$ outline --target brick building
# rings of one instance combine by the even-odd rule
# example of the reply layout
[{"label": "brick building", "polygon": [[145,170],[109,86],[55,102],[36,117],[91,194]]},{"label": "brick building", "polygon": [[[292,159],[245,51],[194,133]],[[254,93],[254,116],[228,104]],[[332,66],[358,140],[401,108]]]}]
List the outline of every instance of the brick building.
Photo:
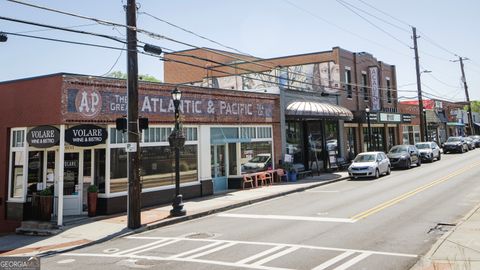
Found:
[{"label": "brick building", "polygon": [[[55,199],[54,206],[54,216],[86,214],[86,190],[89,185],[93,184],[99,187],[98,211],[101,215],[125,211],[127,206],[127,161],[125,133],[115,130],[115,119],[126,115],[127,101],[125,80],[61,73],[0,83],[0,113],[2,117],[0,121],[0,231],[12,231],[21,221],[32,217],[32,196],[47,187],[54,186]],[[279,101],[279,95],[269,90],[265,92],[231,91],[193,86],[182,86],[178,89],[183,92],[180,106],[182,125],[186,138],[185,146],[181,151],[180,165],[181,175],[181,193],[187,198],[209,195],[226,190],[228,185],[228,175],[241,175],[241,165],[258,154],[269,155],[275,160],[280,159],[280,138]],[[142,197],[142,207],[171,202],[174,194],[174,156],[168,143],[168,136],[172,130],[174,119],[174,108],[170,93],[177,85],[158,83],[139,82],[139,116],[149,118],[149,129],[143,130],[141,143]]]},{"label": "brick building", "polygon": [[[338,47],[328,51],[266,59],[262,59],[205,48],[182,51],[164,55],[169,61],[165,61],[165,81],[171,83],[183,83],[228,89],[244,90],[278,86],[281,92],[282,131],[282,145],[283,153],[294,153],[295,160],[304,164],[306,168],[311,167],[312,161],[321,160],[324,168],[329,165],[325,162],[333,149],[340,156],[352,158],[359,152],[367,150],[367,122],[365,108],[370,108],[371,135],[371,150],[387,151],[391,146],[399,142],[399,124],[410,121],[409,115],[405,116],[398,112],[397,103],[397,87],[395,66],[379,61],[369,53],[354,53]],[[337,110],[341,111],[346,115],[330,115],[321,109],[311,113],[311,107],[319,107],[323,104],[335,105]],[[292,113],[291,108],[298,103],[296,112]],[[305,109],[309,112],[298,112]]]}]

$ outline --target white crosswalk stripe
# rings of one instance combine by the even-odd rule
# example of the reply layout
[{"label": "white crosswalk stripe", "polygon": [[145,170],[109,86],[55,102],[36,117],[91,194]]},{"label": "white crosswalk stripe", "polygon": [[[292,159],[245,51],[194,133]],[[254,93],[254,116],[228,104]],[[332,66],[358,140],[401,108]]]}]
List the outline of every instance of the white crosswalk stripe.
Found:
[{"label": "white crosswalk stripe", "polygon": [[[418,256],[412,254],[408,254],[362,250],[346,249],[294,244],[224,240],[216,239],[202,239],[179,237],[155,237],[129,236],[124,239],[132,239],[150,241],[152,242],[111,254],[99,253],[70,253],[62,254],[62,256],[83,257],[97,257],[127,259],[131,259],[135,260],[142,259],[162,261],[172,261],[193,263],[210,264],[214,265],[263,270],[290,270],[290,269],[277,266],[276,267],[270,266],[271,262],[282,258],[293,252],[298,252],[295,257],[308,249],[310,251],[334,253],[334,256],[323,262],[318,262],[317,266],[312,267],[312,270],[322,270],[334,268],[336,270],[344,270],[349,269],[366,258],[373,255],[378,256],[391,256],[411,258],[415,258]],[[217,253],[228,248],[233,248],[232,252],[236,252],[235,247],[238,251],[249,249],[242,245],[251,245],[261,249],[252,256],[252,253],[237,261],[230,261],[211,259]],[[194,248],[188,250],[171,255],[177,243],[185,247],[194,244]],[[171,256],[158,256],[158,252],[162,254],[168,253]],[[199,243],[203,244],[199,248]],[[207,260],[207,255],[210,255]]]}]

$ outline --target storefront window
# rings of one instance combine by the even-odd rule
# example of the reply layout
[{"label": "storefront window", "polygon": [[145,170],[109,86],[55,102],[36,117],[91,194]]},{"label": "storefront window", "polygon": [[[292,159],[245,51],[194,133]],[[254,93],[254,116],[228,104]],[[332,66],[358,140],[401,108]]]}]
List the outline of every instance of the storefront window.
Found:
[{"label": "storefront window", "polygon": [[12,164],[11,187],[10,196],[13,198],[22,198],[23,196],[23,180],[24,156],[23,152],[18,151],[20,152],[12,152]]},{"label": "storefront window", "polygon": [[127,190],[127,171],[128,163],[127,154],[124,148],[112,148],[110,151],[110,190],[112,193],[119,192]]},{"label": "storefront window", "polygon": [[240,162],[242,166],[241,172],[244,173],[258,171],[262,171],[266,170],[271,169],[272,165],[272,144],[269,140],[268,142],[257,142],[241,143],[241,158]]},{"label": "storefront window", "polygon": [[348,128],[346,128],[347,138],[346,150],[347,154],[347,159],[350,160],[354,159],[357,153],[356,148],[356,128],[350,127]]},{"label": "storefront window", "polygon": [[88,149],[89,150],[84,150],[83,155],[83,176],[85,177],[89,177],[91,176],[92,160],[92,150]]},{"label": "storefront window", "polygon": [[104,149],[95,149],[94,160],[94,184],[97,185],[98,189],[99,189],[99,193],[105,193],[105,170],[106,150]]},{"label": "storefront window", "polygon": [[293,163],[303,163],[304,159],[303,156],[303,144],[302,146],[303,139],[303,135],[302,122],[290,121],[287,122],[286,139],[286,148],[287,146],[286,153],[293,156]]},{"label": "storefront window", "polygon": [[[370,149],[365,148],[365,150],[376,151],[385,151],[384,146],[385,142],[384,133],[384,128],[382,127],[371,127],[371,136]],[[364,126],[363,130],[364,138],[365,147],[366,146],[369,140],[368,135],[368,128]]]},{"label": "storefront window", "polygon": [[[174,152],[170,146],[151,146],[151,147],[141,147],[141,182],[144,189],[174,184]],[[110,191],[113,193],[127,191],[127,154],[123,148],[115,148],[111,150],[111,168]],[[197,145],[185,145],[180,151],[180,183],[193,182],[198,180],[197,158],[198,154]]]},{"label": "storefront window", "polygon": [[421,141],[420,136],[420,131],[419,126],[403,126],[403,132],[402,136],[403,140],[403,144],[414,144]]},{"label": "storefront window", "polygon": [[43,151],[30,151],[28,154],[28,169],[27,188],[28,194],[32,194],[32,193],[43,189],[43,155]]},{"label": "storefront window", "polygon": [[391,147],[395,145],[396,139],[395,140],[396,134],[396,128],[394,127],[390,127],[388,128],[389,132],[388,134],[389,134],[387,146],[388,149],[387,150],[391,148]]}]

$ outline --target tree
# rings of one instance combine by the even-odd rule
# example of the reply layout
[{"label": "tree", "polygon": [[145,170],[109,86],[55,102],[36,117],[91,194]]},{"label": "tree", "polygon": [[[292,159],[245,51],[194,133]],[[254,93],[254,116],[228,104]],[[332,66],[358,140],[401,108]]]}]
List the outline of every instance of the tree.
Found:
[{"label": "tree", "polygon": [[[480,101],[471,101],[471,106],[472,112],[475,112],[480,113]],[[464,110],[466,111],[468,110],[468,106],[466,106],[468,105],[464,106]]]},{"label": "tree", "polygon": [[[161,82],[162,81],[153,76],[148,74],[139,74],[139,76],[138,76],[140,81],[159,82]],[[111,77],[121,79],[127,79],[128,75],[127,74],[120,71],[114,71],[106,75],[109,77]]]}]

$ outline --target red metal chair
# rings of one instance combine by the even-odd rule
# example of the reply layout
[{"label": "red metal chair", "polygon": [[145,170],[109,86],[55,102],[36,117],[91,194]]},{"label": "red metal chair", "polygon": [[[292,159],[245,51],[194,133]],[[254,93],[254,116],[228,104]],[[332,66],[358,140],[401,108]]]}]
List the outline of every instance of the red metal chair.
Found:
[{"label": "red metal chair", "polygon": [[243,189],[245,189],[245,185],[249,183],[251,186],[252,189],[254,187],[254,183],[253,178],[251,175],[245,174],[243,175],[242,188]]}]

